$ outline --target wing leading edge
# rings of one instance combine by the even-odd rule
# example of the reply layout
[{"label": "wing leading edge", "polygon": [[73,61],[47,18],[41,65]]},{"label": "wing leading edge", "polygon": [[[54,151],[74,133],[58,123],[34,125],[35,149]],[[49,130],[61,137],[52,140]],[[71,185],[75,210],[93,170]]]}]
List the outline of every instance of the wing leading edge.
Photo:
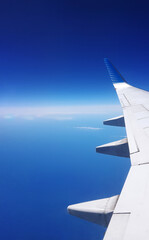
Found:
[{"label": "wing leading edge", "polygon": [[[117,156],[124,156],[126,151],[131,161],[131,165],[129,173],[121,193],[119,197],[115,198],[116,200],[110,212],[110,218],[107,225],[108,227],[105,235],[104,240],[141,240],[139,239],[148,240],[149,238],[149,174],[149,92],[136,88],[128,84],[122,76],[108,59],[105,59],[105,63],[121,104],[123,111],[123,116],[105,121],[106,125],[126,127],[127,136],[127,140],[122,140],[109,144],[98,147],[98,152],[106,154],[111,154]],[[97,211],[97,218],[101,212]],[[98,224],[103,225],[101,221],[98,221]],[[88,211],[92,211],[91,207]],[[78,216],[72,213],[70,214]],[[91,219],[92,222],[96,222]],[[90,221],[89,217],[87,220]]]}]

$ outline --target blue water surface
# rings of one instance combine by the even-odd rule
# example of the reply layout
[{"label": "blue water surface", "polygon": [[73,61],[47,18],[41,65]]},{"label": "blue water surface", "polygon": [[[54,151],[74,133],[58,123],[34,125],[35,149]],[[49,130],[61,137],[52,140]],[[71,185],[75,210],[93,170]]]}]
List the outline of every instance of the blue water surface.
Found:
[{"label": "blue water surface", "polygon": [[[125,130],[121,128],[110,127],[102,125],[102,121],[110,116],[96,115],[74,115],[71,120],[59,119],[35,119],[31,121],[23,119],[1,119],[0,122],[0,190],[0,239],[6,240],[10,239],[19,240],[44,240],[54,239],[77,240],[81,239],[90,240],[99,240],[103,238],[105,229],[99,226],[71,216],[67,212],[67,205],[107,197],[120,193],[123,184],[130,166],[129,159],[122,158],[97,154],[95,150],[96,146],[125,137]],[[96,130],[76,127],[92,127],[101,128],[100,130]]]}]

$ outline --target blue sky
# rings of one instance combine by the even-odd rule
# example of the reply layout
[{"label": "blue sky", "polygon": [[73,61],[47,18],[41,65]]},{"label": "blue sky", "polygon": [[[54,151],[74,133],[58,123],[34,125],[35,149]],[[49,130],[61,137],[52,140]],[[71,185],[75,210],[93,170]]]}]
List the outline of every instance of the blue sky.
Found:
[{"label": "blue sky", "polygon": [[62,1],[58,0],[52,1],[6,1],[0,3],[0,30],[1,34],[0,43],[0,51],[1,55],[0,62],[0,79],[1,83],[0,94],[0,105],[77,105],[84,104],[82,105],[116,102],[109,78],[103,62],[103,57],[109,57],[129,83],[141,87],[149,88],[148,83],[148,58],[149,48],[148,44],[149,40],[148,27],[149,20],[147,2],[125,1]]},{"label": "blue sky", "polygon": [[91,239],[102,240],[104,233],[103,228],[68,215],[66,208],[70,204],[103,198],[119,194],[128,172],[130,165],[129,159],[103,155],[95,153],[95,147],[102,144],[118,140],[126,136],[125,129],[103,126],[102,121],[108,118],[120,115],[121,109],[115,92],[105,66],[103,59],[107,56],[130,84],[149,90],[148,72],[149,56],[149,38],[148,27],[149,23],[148,6],[146,1],[111,1],[55,0],[51,1],[39,0],[34,1],[18,0],[11,1],[5,0],[0,3],[0,90],[0,187],[1,191],[0,206],[0,238],[4,240],[14,239],[19,240],[33,239],[40,240],[58,239],[73,240]]}]

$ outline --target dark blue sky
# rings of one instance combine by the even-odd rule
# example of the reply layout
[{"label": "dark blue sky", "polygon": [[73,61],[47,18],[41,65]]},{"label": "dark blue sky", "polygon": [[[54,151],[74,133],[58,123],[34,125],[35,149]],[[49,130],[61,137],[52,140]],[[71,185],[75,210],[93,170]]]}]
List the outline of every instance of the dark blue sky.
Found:
[{"label": "dark blue sky", "polygon": [[0,94],[0,99],[1,105],[57,105],[106,103],[110,103],[114,92],[103,62],[104,57],[110,58],[128,82],[137,86],[149,89],[148,79],[149,49],[149,36],[148,29],[149,23],[148,6],[147,1],[86,1],[81,0],[77,1],[64,1],[60,0],[48,1],[6,1],[0,2],[0,79],[1,83]]}]

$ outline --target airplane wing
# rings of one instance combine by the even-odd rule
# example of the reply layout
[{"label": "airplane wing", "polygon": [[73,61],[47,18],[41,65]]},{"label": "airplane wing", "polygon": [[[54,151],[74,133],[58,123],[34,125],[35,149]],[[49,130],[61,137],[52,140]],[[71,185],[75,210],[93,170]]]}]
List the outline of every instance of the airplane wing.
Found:
[{"label": "airplane wing", "polygon": [[117,70],[108,59],[105,59],[105,63],[121,104],[123,111],[123,116],[118,117],[106,120],[103,124],[114,126],[126,126],[127,138],[122,140],[96,147],[96,152],[108,154],[117,156],[130,157],[131,165],[129,172],[121,193],[119,196],[115,196],[108,199],[103,199],[69,206],[68,210],[71,214],[107,227],[107,230],[104,237],[104,240],[149,240],[149,92],[136,88],[128,84]]}]

